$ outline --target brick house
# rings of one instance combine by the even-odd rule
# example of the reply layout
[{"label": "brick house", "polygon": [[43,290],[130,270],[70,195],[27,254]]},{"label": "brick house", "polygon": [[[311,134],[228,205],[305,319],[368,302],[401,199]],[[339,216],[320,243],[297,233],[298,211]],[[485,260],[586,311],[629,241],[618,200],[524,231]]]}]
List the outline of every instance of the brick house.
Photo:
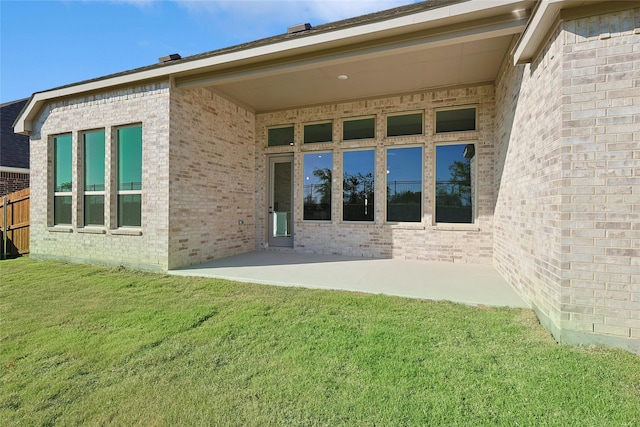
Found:
[{"label": "brick house", "polygon": [[13,124],[21,111],[27,103],[28,99],[20,100],[0,104],[0,197],[29,187],[29,136],[14,133]]},{"label": "brick house", "polygon": [[119,265],[161,271],[264,248],[302,252],[492,264],[532,307],[560,342],[614,346],[640,352],[640,1],[484,1],[432,0],[317,27],[301,24],[278,36],[186,58],[173,54],[150,66],[34,94],[15,125],[16,131],[30,135],[32,172],[31,257]]}]

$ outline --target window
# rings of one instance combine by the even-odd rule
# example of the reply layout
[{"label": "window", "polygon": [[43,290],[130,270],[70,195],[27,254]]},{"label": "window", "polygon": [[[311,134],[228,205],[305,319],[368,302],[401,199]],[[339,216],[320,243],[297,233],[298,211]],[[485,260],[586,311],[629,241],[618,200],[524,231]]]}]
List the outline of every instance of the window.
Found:
[{"label": "window", "polygon": [[272,128],[268,129],[268,147],[274,146],[293,145],[294,141],[294,126],[288,126],[286,127],[282,127]]},{"label": "window", "polygon": [[331,220],[331,203],[332,173],[332,153],[309,153],[304,155],[304,209],[303,220]]},{"label": "window", "polygon": [[420,222],[422,217],[422,147],[410,147],[408,148],[391,148],[387,149],[387,221],[392,222]]},{"label": "window", "polygon": [[141,126],[124,127],[117,130],[118,174],[117,189],[118,187],[117,204],[117,221],[118,227],[135,226],[141,226],[142,188],[142,130]]},{"label": "window", "polygon": [[333,129],[332,122],[328,122],[326,123],[309,124],[304,126],[304,143],[310,143],[333,142]]},{"label": "window", "polygon": [[348,151],[343,153],[343,221],[374,221],[374,186],[375,154],[375,150],[364,150],[362,151]]},{"label": "window", "polygon": [[105,130],[86,132],[83,136],[84,193],[84,225],[104,225],[104,202],[105,180]]},{"label": "window", "polygon": [[375,138],[375,118],[371,117],[371,118],[348,120],[343,121],[343,140],[349,140],[368,139]]},{"label": "window", "polygon": [[476,130],[476,107],[467,108],[436,111],[436,133],[471,131]]},{"label": "window", "polygon": [[54,160],[54,225],[61,224],[72,224],[72,135],[63,135],[53,138]]},{"label": "window", "polygon": [[473,223],[475,214],[474,210],[475,188],[475,144],[436,145],[436,181],[435,196],[436,200],[435,211],[435,223]]},{"label": "window", "polygon": [[423,131],[423,117],[422,113],[412,113],[414,114],[395,115],[387,117],[387,137],[410,135],[422,135]]}]

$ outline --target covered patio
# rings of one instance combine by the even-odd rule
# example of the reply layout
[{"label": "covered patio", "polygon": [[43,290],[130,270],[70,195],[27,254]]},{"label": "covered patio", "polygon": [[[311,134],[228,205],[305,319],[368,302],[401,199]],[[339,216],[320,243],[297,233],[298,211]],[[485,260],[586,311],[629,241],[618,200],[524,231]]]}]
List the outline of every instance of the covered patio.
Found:
[{"label": "covered patio", "polygon": [[170,270],[168,274],[219,278],[248,283],[337,290],[389,295],[430,300],[444,300],[472,305],[526,308],[530,307],[498,273],[492,266],[389,259],[378,259],[329,255],[305,254],[281,251],[256,251],[192,266]]}]

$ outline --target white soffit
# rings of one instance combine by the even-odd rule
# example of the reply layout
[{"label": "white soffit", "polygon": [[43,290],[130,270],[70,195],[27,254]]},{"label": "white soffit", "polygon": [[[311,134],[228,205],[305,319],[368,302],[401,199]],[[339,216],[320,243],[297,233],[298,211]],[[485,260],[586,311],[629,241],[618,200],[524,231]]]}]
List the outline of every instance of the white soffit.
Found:
[{"label": "white soffit", "polygon": [[467,21],[480,20],[529,8],[534,4],[534,0],[469,0],[437,8],[388,19],[363,24],[256,47],[193,60],[185,59],[177,63],[113,76],[34,94],[16,121],[14,129],[16,133],[28,134],[32,129],[32,121],[46,102],[53,99],[72,96],[83,93],[101,91],[111,87],[129,85],[142,81],[157,80],[199,74],[205,71],[220,71],[228,68],[286,58],[292,55],[309,54],[319,49],[336,48],[409,33],[425,29],[456,25],[463,29]]}]

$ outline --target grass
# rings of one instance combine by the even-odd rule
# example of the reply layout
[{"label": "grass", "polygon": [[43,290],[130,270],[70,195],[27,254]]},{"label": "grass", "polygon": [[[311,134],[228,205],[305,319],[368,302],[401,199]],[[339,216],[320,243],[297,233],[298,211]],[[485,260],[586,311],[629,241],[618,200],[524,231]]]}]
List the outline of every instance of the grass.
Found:
[{"label": "grass", "polygon": [[624,351],[557,345],[539,324],[531,310],[485,308],[374,295],[242,284],[226,281],[151,274],[112,268],[35,261],[24,258],[0,262],[0,425],[172,425],[327,425],[370,425],[393,426],[426,425],[503,425],[612,426],[637,425],[640,415],[640,358]]}]

